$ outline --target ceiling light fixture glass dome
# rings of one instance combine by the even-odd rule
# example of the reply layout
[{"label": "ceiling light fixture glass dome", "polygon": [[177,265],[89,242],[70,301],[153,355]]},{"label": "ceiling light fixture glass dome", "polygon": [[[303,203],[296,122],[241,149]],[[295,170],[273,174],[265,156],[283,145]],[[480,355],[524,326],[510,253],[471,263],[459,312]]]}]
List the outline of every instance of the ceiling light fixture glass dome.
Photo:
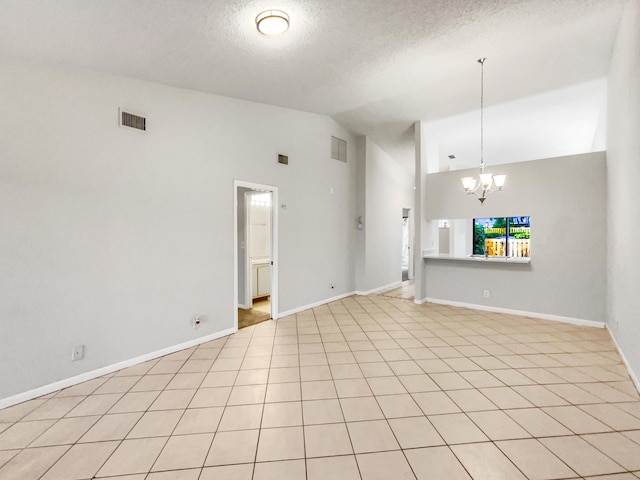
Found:
[{"label": "ceiling light fixture glass dome", "polygon": [[265,35],[272,36],[280,35],[287,31],[289,27],[289,18],[288,14],[280,10],[267,10],[260,13],[256,18],[256,25],[259,32]]}]

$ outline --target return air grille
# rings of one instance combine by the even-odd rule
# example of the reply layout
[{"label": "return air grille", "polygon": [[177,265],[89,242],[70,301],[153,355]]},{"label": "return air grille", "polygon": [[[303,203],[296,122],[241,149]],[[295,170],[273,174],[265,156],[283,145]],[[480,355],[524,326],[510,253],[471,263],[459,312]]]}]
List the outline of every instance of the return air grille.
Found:
[{"label": "return air grille", "polygon": [[143,131],[146,131],[146,118],[132,113],[120,110],[120,126],[127,127]]},{"label": "return air grille", "polygon": [[347,163],[347,143],[346,141],[333,136],[331,138],[331,158],[343,162]]}]

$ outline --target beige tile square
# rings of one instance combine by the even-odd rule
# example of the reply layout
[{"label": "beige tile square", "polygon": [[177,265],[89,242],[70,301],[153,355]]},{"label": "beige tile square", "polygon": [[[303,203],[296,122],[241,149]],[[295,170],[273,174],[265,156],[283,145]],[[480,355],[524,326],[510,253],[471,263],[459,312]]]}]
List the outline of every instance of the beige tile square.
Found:
[{"label": "beige tile square", "polygon": [[346,423],[353,447],[355,453],[365,453],[395,450],[401,449],[400,448],[386,420],[378,420],[374,421],[367,421]]},{"label": "beige tile square", "polygon": [[538,440],[543,444],[570,467],[581,476],[610,474],[613,473],[625,472],[624,468],[613,461],[578,436],[571,436],[569,437],[563,437],[543,438]]},{"label": "beige tile square", "polygon": [[5,450],[25,448],[56,422],[53,420],[39,420],[37,421],[24,421],[16,423],[0,434],[0,450]]},{"label": "beige tile square", "polygon": [[271,368],[269,371],[268,383],[281,383],[300,382],[300,367],[284,367],[282,368]]},{"label": "beige tile square", "polygon": [[506,385],[509,386],[536,385],[536,382],[527,376],[521,373],[515,369],[497,369],[495,370],[488,370],[488,372],[499,380]]},{"label": "beige tile square", "polygon": [[[255,461],[255,458],[259,435],[259,430],[244,430],[228,432],[218,432],[215,436],[209,452],[205,462],[205,466],[220,465],[226,465],[242,463],[251,463]],[[243,469],[238,472],[244,473]]]},{"label": "beige tile square", "polygon": [[514,386],[513,389],[524,398],[533,404],[538,407],[560,406],[569,405],[566,401],[543,386],[535,385],[527,385],[525,386]]},{"label": "beige tile square", "polygon": [[404,452],[418,480],[446,479],[449,480],[471,480],[464,468],[448,447],[437,447],[407,450]]},{"label": "beige tile square", "polygon": [[423,412],[413,399],[410,394],[400,394],[396,395],[391,395],[377,396],[376,399],[386,418],[414,417],[421,416]]},{"label": "beige tile square", "polygon": [[210,366],[210,371],[214,372],[225,371],[238,371],[242,364],[242,358],[234,358],[230,359],[222,358],[218,357],[213,363],[211,367]]},{"label": "beige tile square", "polygon": [[146,374],[174,374],[178,372],[184,363],[184,360],[168,360],[162,359],[153,366]]},{"label": "beige tile square", "polygon": [[[100,416],[89,416],[87,417],[74,417],[61,419],[54,425],[41,435],[30,445],[31,447],[42,446],[48,446],[70,444],[77,442],[79,438],[87,432],[100,418]],[[0,445],[3,439],[0,434]]]},{"label": "beige tile square", "polygon": [[257,404],[255,405],[231,406],[225,408],[218,430],[219,431],[244,430],[260,428],[263,406],[262,404]]},{"label": "beige tile square", "polygon": [[366,378],[381,377],[390,376],[395,378],[395,373],[391,369],[387,363],[383,362],[374,362],[364,363],[360,362],[359,365],[360,368]]},{"label": "beige tile square", "polygon": [[531,480],[545,480],[560,479],[576,477],[576,473],[540,443],[534,439],[527,439],[523,440],[513,440],[496,442],[496,444],[509,459]]},{"label": "beige tile square", "polygon": [[260,462],[304,458],[304,440],[302,427],[283,427],[283,428],[261,429],[256,461]]},{"label": "beige tile square", "polygon": [[132,392],[153,391],[160,391],[164,389],[170,382],[174,375],[172,374],[160,374],[156,375],[145,375],[128,391]]},{"label": "beige tile square", "polygon": [[445,443],[432,425],[425,416],[415,417],[390,419],[389,424],[393,432],[401,447],[405,449],[443,445]]},{"label": "beige tile square", "polygon": [[253,480],[271,480],[275,479],[284,480],[306,480],[306,468],[304,460],[290,460],[288,461],[281,461],[262,463],[256,463],[254,473]]},{"label": "beige tile square", "polygon": [[513,480],[520,479],[525,480],[526,478],[520,472],[498,448],[493,443],[471,443],[473,444],[457,445],[451,447],[454,453],[470,474],[474,480],[488,480],[497,478],[501,478]]},{"label": "beige tile square", "polygon": [[179,373],[175,375],[166,388],[168,390],[183,389],[187,389],[198,388],[201,384],[205,377],[206,373],[202,372],[197,373]]},{"label": "beige tile square", "polygon": [[337,393],[333,381],[329,380],[329,381],[301,382],[302,392],[302,400],[312,400],[333,398],[337,398]]},{"label": "beige tile square", "polygon": [[[362,369],[362,364],[367,363],[375,362],[380,363],[384,363],[383,357],[376,351],[374,346],[369,342],[358,342],[354,349],[353,343],[355,342],[350,342],[355,359],[360,364]],[[369,346],[372,348],[364,348]]]},{"label": "beige tile square", "polygon": [[302,402],[284,402],[282,403],[268,403],[264,405],[262,420],[262,428],[268,428],[294,426],[298,426],[303,424],[302,419]]},{"label": "beige tile square", "polygon": [[261,385],[266,384],[269,376],[269,369],[266,368],[264,369],[242,370],[239,372],[234,385]]},{"label": "beige tile square", "polygon": [[611,431],[611,428],[589,415],[577,407],[573,406],[562,406],[558,407],[551,407],[543,408],[542,410],[572,431],[577,434],[598,433]]},{"label": "beige tile square", "polygon": [[134,412],[136,413],[114,414],[105,415],[98,420],[79,441],[83,443],[114,440],[123,440],[142,416],[143,412]]},{"label": "beige tile square", "polygon": [[[213,388],[201,388],[194,392],[190,390],[178,391],[182,394],[178,395],[173,398],[168,397],[166,400],[166,404],[182,405],[186,402],[190,408],[222,407],[226,405],[232,390],[232,387],[217,387]],[[184,407],[176,407],[179,408],[186,408]]]},{"label": "beige tile square", "polygon": [[496,387],[494,388],[482,388],[478,390],[500,409],[523,408],[532,407],[533,405],[527,400],[518,394],[516,391],[509,387]]},{"label": "beige tile square", "polygon": [[337,365],[331,365],[330,367],[332,376],[335,380],[346,379],[356,379],[364,377],[362,372],[357,364],[341,364]]},{"label": "beige tile square", "polygon": [[301,384],[297,382],[295,383],[273,383],[268,384],[266,393],[265,402],[269,403],[273,403],[293,401],[301,401]]},{"label": "beige tile square", "polygon": [[71,447],[67,446],[54,446],[48,447],[31,448],[23,450],[6,463],[0,470],[0,479],[5,480],[37,480]]},{"label": "beige tile square", "polygon": [[146,412],[127,436],[127,438],[164,437],[170,436],[181,417],[184,411],[182,410],[168,410],[164,411],[154,411]]},{"label": "beige tile square", "polygon": [[79,444],[71,447],[42,478],[42,480],[67,480],[71,478],[76,479],[93,478],[100,467],[116,449],[119,443],[116,440],[111,442],[106,442]]},{"label": "beige tile square", "polygon": [[405,360],[403,361],[395,361],[387,362],[389,366],[395,375],[413,375],[425,373],[418,365],[415,361],[411,360]]},{"label": "beige tile square", "polygon": [[373,377],[367,379],[369,386],[374,395],[403,394],[407,392],[407,391],[398,378],[394,376],[395,377]]},{"label": "beige tile square", "polygon": [[427,374],[421,374],[419,375],[415,375],[399,376],[397,377],[404,387],[409,393],[416,393],[427,392],[440,391],[440,389]]},{"label": "beige tile square", "polygon": [[[264,403],[266,388],[266,384],[260,385],[252,385],[234,386],[227,401],[227,405],[240,405]],[[217,405],[208,405],[212,407]]]},{"label": "beige tile square", "polygon": [[213,440],[214,434],[208,433],[201,434],[177,435],[170,437],[160,455],[153,466],[152,471],[174,470],[198,467],[202,467]]},{"label": "beige tile square", "polygon": [[492,440],[522,439],[531,437],[531,435],[517,423],[502,411],[494,410],[496,411],[472,412],[467,414],[475,424]]},{"label": "beige tile square", "polygon": [[495,410],[498,408],[479,391],[475,389],[470,389],[468,390],[450,390],[445,393],[452,399],[463,412],[481,411],[490,410]]},{"label": "beige tile square", "polygon": [[469,389],[473,386],[468,382],[459,374],[455,372],[446,372],[442,373],[430,373],[429,375],[434,382],[443,390],[448,390]]},{"label": "beige tile square", "polygon": [[358,397],[354,398],[350,398],[340,399],[340,403],[344,417],[346,421],[355,421],[368,420],[385,419],[384,415],[378,404],[375,397]]},{"label": "beige tile square", "polygon": [[304,430],[305,445],[307,458],[351,454],[353,453],[350,440],[345,423],[336,423],[330,424],[306,426]]},{"label": "beige tile square", "polygon": [[216,431],[224,410],[224,407],[210,407],[206,408],[187,409],[182,416],[174,431],[175,435],[203,433],[210,433]]},{"label": "beige tile square", "polygon": [[298,354],[289,354],[287,355],[273,355],[271,358],[271,362],[270,367],[272,368],[299,367],[299,358]]},{"label": "beige tile square", "polygon": [[619,430],[640,429],[640,419],[618,408],[617,405],[609,404],[596,404],[592,405],[584,405],[579,408],[593,417],[609,426],[615,430]]},{"label": "beige tile square", "polygon": [[320,400],[302,401],[304,425],[307,425],[344,422],[342,411],[339,401],[336,399],[329,399],[325,400]]},{"label": "beige tile square", "polygon": [[455,444],[487,441],[488,439],[480,429],[464,414],[451,414],[430,416],[429,419],[443,439],[450,445]]},{"label": "beige tile square", "polygon": [[130,392],[125,394],[109,411],[109,413],[118,413],[141,412],[146,411],[160,395],[164,394],[165,392],[151,391],[149,392]]},{"label": "beige tile square", "polygon": [[371,396],[372,392],[367,382],[363,377],[358,379],[352,379],[334,380],[335,387],[339,398]]},{"label": "beige tile square", "polygon": [[572,432],[550,416],[545,413],[540,409],[536,408],[525,409],[505,410],[505,413],[517,422],[532,435],[535,437],[542,437],[570,435]]},{"label": "beige tile square", "polygon": [[361,478],[354,455],[347,455],[345,456],[339,456],[316,458],[308,458],[306,463],[307,465],[307,480],[360,480]]},{"label": "beige tile square", "polygon": [[502,382],[492,375],[486,371],[482,370],[483,371],[471,371],[461,372],[460,375],[475,388],[501,387],[505,385]]},{"label": "beige tile square", "polygon": [[361,475],[363,480],[383,480],[391,478],[401,480],[413,480],[416,478],[413,474],[412,469],[401,451],[390,451],[384,452],[364,454],[360,454],[356,456]]},{"label": "beige tile square", "polygon": [[330,367],[327,365],[323,365],[319,366],[300,366],[300,377],[302,381],[310,381],[327,380],[331,380],[332,378]]},{"label": "beige tile square", "polygon": [[86,398],[82,396],[76,397],[57,397],[51,398],[24,417],[25,421],[52,419],[57,419],[61,418],[79,404]]},{"label": "beige tile square", "polygon": [[223,371],[219,372],[212,372],[208,373],[199,388],[228,387],[233,386],[237,377],[239,373],[238,371]]},{"label": "beige tile square", "polygon": [[604,433],[606,434],[586,435],[581,437],[623,467],[630,471],[640,470],[640,445],[620,433]]},{"label": "beige tile square", "polygon": [[115,451],[99,471],[97,476],[110,476],[149,472],[151,468],[167,441],[166,437],[124,440]]},{"label": "beige tile square", "polygon": [[412,396],[425,415],[432,415],[461,412],[457,405],[443,392],[439,391],[437,392],[428,392],[411,394]]}]

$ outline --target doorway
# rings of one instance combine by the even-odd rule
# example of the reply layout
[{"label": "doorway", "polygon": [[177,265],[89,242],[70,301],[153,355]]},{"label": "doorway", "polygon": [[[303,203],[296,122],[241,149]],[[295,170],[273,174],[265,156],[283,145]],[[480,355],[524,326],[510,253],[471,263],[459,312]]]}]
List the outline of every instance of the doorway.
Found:
[{"label": "doorway", "polygon": [[401,262],[402,282],[413,280],[413,256],[412,233],[412,223],[411,218],[412,210],[409,208],[402,208],[402,249]]},{"label": "doorway", "polygon": [[234,185],[235,203],[235,226],[234,230],[235,244],[235,328],[240,329],[264,321],[277,318],[277,207],[277,189],[274,187],[246,182],[235,181]]}]

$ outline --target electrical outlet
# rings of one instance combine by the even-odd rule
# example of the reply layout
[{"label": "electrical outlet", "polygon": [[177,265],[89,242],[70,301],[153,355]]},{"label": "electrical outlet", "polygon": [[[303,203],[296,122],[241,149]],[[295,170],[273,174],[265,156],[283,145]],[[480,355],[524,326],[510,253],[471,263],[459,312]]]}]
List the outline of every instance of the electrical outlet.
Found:
[{"label": "electrical outlet", "polygon": [[199,315],[197,315],[192,318],[192,327],[195,329],[197,329],[200,325],[202,322],[204,317]]},{"label": "electrical outlet", "polygon": [[82,360],[84,357],[84,345],[77,345],[72,348],[72,351],[71,360],[74,361]]},{"label": "electrical outlet", "polygon": [[483,290],[483,297],[485,298],[489,298],[490,296],[490,291],[488,290]]}]

